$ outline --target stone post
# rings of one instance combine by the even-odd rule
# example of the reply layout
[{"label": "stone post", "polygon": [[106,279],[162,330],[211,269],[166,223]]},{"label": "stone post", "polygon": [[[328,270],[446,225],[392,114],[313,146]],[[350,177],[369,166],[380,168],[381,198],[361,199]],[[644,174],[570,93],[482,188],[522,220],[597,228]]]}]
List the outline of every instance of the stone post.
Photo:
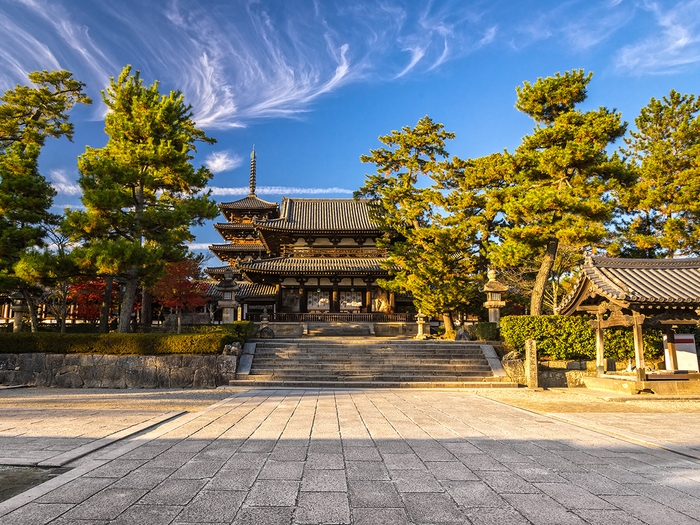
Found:
[{"label": "stone post", "polygon": [[525,373],[529,389],[539,389],[538,365],[536,342],[535,340],[529,339],[525,341]]}]

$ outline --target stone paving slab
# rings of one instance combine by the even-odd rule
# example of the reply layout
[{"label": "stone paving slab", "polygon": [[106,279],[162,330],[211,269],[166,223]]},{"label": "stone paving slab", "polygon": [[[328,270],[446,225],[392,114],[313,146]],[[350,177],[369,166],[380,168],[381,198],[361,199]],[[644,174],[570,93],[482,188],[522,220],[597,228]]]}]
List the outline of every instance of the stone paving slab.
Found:
[{"label": "stone paving slab", "polygon": [[119,440],[175,417],[184,412],[178,411],[165,412],[153,411],[102,410],[70,409],[0,408],[0,465],[59,467]]},{"label": "stone paving slab", "polygon": [[[75,469],[0,505],[0,524],[134,523],[353,524],[411,523],[420,524],[463,524],[700,523],[700,462],[666,450],[641,445],[557,419],[504,405],[467,392],[411,390],[302,390],[281,389],[243,391],[198,413],[188,414],[104,448],[71,464]],[[668,430],[675,425],[675,440],[684,447],[698,448],[700,435],[684,431],[685,420],[670,415],[663,420]]]}]

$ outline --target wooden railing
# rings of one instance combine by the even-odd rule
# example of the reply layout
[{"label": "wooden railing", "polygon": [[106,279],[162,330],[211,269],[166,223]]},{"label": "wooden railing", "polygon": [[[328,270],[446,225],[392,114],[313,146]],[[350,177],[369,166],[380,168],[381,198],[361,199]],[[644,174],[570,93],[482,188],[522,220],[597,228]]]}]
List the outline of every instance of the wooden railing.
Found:
[{"label": "wooden railing", "polygon": [[[270,313],[268,316],[270,322],[415,322],[415,314],[401,313],[390,314],[386,313],[276,313],[278,314]],[[247,320],[257,322],[261,321],[262,313],[247,313]]]}]

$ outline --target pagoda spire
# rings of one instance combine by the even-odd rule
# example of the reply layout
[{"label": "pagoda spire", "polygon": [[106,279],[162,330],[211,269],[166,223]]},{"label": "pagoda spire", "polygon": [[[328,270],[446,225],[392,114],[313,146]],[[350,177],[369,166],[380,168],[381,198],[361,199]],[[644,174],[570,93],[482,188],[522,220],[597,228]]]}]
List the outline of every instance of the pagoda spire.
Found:
[{"label": "pagoda spire", "polygon": [[256,155],[254,145],[251,153],[250,176],[250,191],[249,196],[251,197],[255,196],[256,188]]}]

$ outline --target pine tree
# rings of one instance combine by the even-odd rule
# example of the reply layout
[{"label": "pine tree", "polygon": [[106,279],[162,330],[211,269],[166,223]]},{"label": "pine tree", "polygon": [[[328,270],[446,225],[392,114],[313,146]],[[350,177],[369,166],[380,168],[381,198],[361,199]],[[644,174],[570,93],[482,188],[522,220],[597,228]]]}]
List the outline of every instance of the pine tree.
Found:
[{"label": "pine tree", "polygon": [[38,167],[38,158],[47,137],[73,139],[73,124],[68,121],[68,113],[75,104],[91,104],[90,100],[83,92],[84,84],[72,78],[72,74],[66,71],[41,71],[29,74],[29,79],[35,86],[18,86],[5,92],[0,98],[0,290],[22,289],[30,311],[33,331],[37,329],[36,311],[29,284],[16,274],[15,267],[27,251],[44,247],[47,229],[58,223],[59,217],[49,211],[56,193],[54,189],[40,173]]},{"label": "pine tree", "polygon": [[502,200],[506,222],[500,233],[502,241],[492,258],[500,266],[512,266],[534,256],[540,257],[541,262],[531,296],[530,314],[541,315],[545,289],[561,242],[580,249],[596,246],[609,236],[606,227],[612,219],[616,204],[609,198],[612,190],[630,182],[629,172],[619,158],[607,155],[606,148],[625,133],[626,124],[622,122],[620,113],[603,108],[584,112],[575,108],[587,97],[586,91],[593,74],[578,70],[537,80],[534,84],[527,82],[517,89],[516,108],[532,117],[537,123],[531,135],[525,136],[515,153],[515,167],[513,183],[503,191]]},{"label": "pine tree", "polygon": [[85,153],[79,157],[80,185],[83,191],[82,201],[86,209],[68,212],[62,228],[75,240],[81,240],[80,257],[100,275],[118,275],[126,284],[119,324],[119,332],[128,332],[139,281],[151,285],[160,275],[166,262],[183,259],[187,251],[184,243],[194,238],[189,228],[219,214],[215,204],[203,190],[213,174],[203,167],[196,169],[191,164],[196,142],[215,143],[192,120],[191,107],[186,105],[180,92],[172,91],[167,95],[160,95],[157,82],[145,87],[138,71],[133,74],[127,65],[117,79],[112,78],[102,97],[109,110],[105,120],[105,131],[109,138],[105,146],[98,149],[87,147]]},{"label": "pine tree", "polygon": [[641,111],[635,122],[637,130],[630,133],[630,138],[625,139],[626,147],[621,150],[628,160],[637,182],[632,186],[620,189],[620,198],[624,211],[618,222],[620,235],[611,247],[611,251],[625,256],[653,258],[700,254],[700,206],[698,196],[700,192],[700,100],[692,95],[683,95],[674,90],[660,100],[653,98]]},{"label": "pine tree", "polygon": [[362,162],[376,164],[376,174],[367,175],[365,183],[355,196],[373,199],[372,210],[384,233],[376,244],[388,250],[387,268],[393,279],[379,281],[381,286],[392,291],[411,292],[417,307],[426,314],[443,316],[447,330],[452,330],[451,313],[470,302],[476,289],[473,275],[477,265],[472,254],[471,238],[460,223],[451,219],[444,191],[455,168],[445,148],[445,141],[454,138],[454,133],[445,131],[442,124],[436,123],[426,116],[420,120],[414,128],[406,127],[379,138],[386,146],[361,156]]}]

